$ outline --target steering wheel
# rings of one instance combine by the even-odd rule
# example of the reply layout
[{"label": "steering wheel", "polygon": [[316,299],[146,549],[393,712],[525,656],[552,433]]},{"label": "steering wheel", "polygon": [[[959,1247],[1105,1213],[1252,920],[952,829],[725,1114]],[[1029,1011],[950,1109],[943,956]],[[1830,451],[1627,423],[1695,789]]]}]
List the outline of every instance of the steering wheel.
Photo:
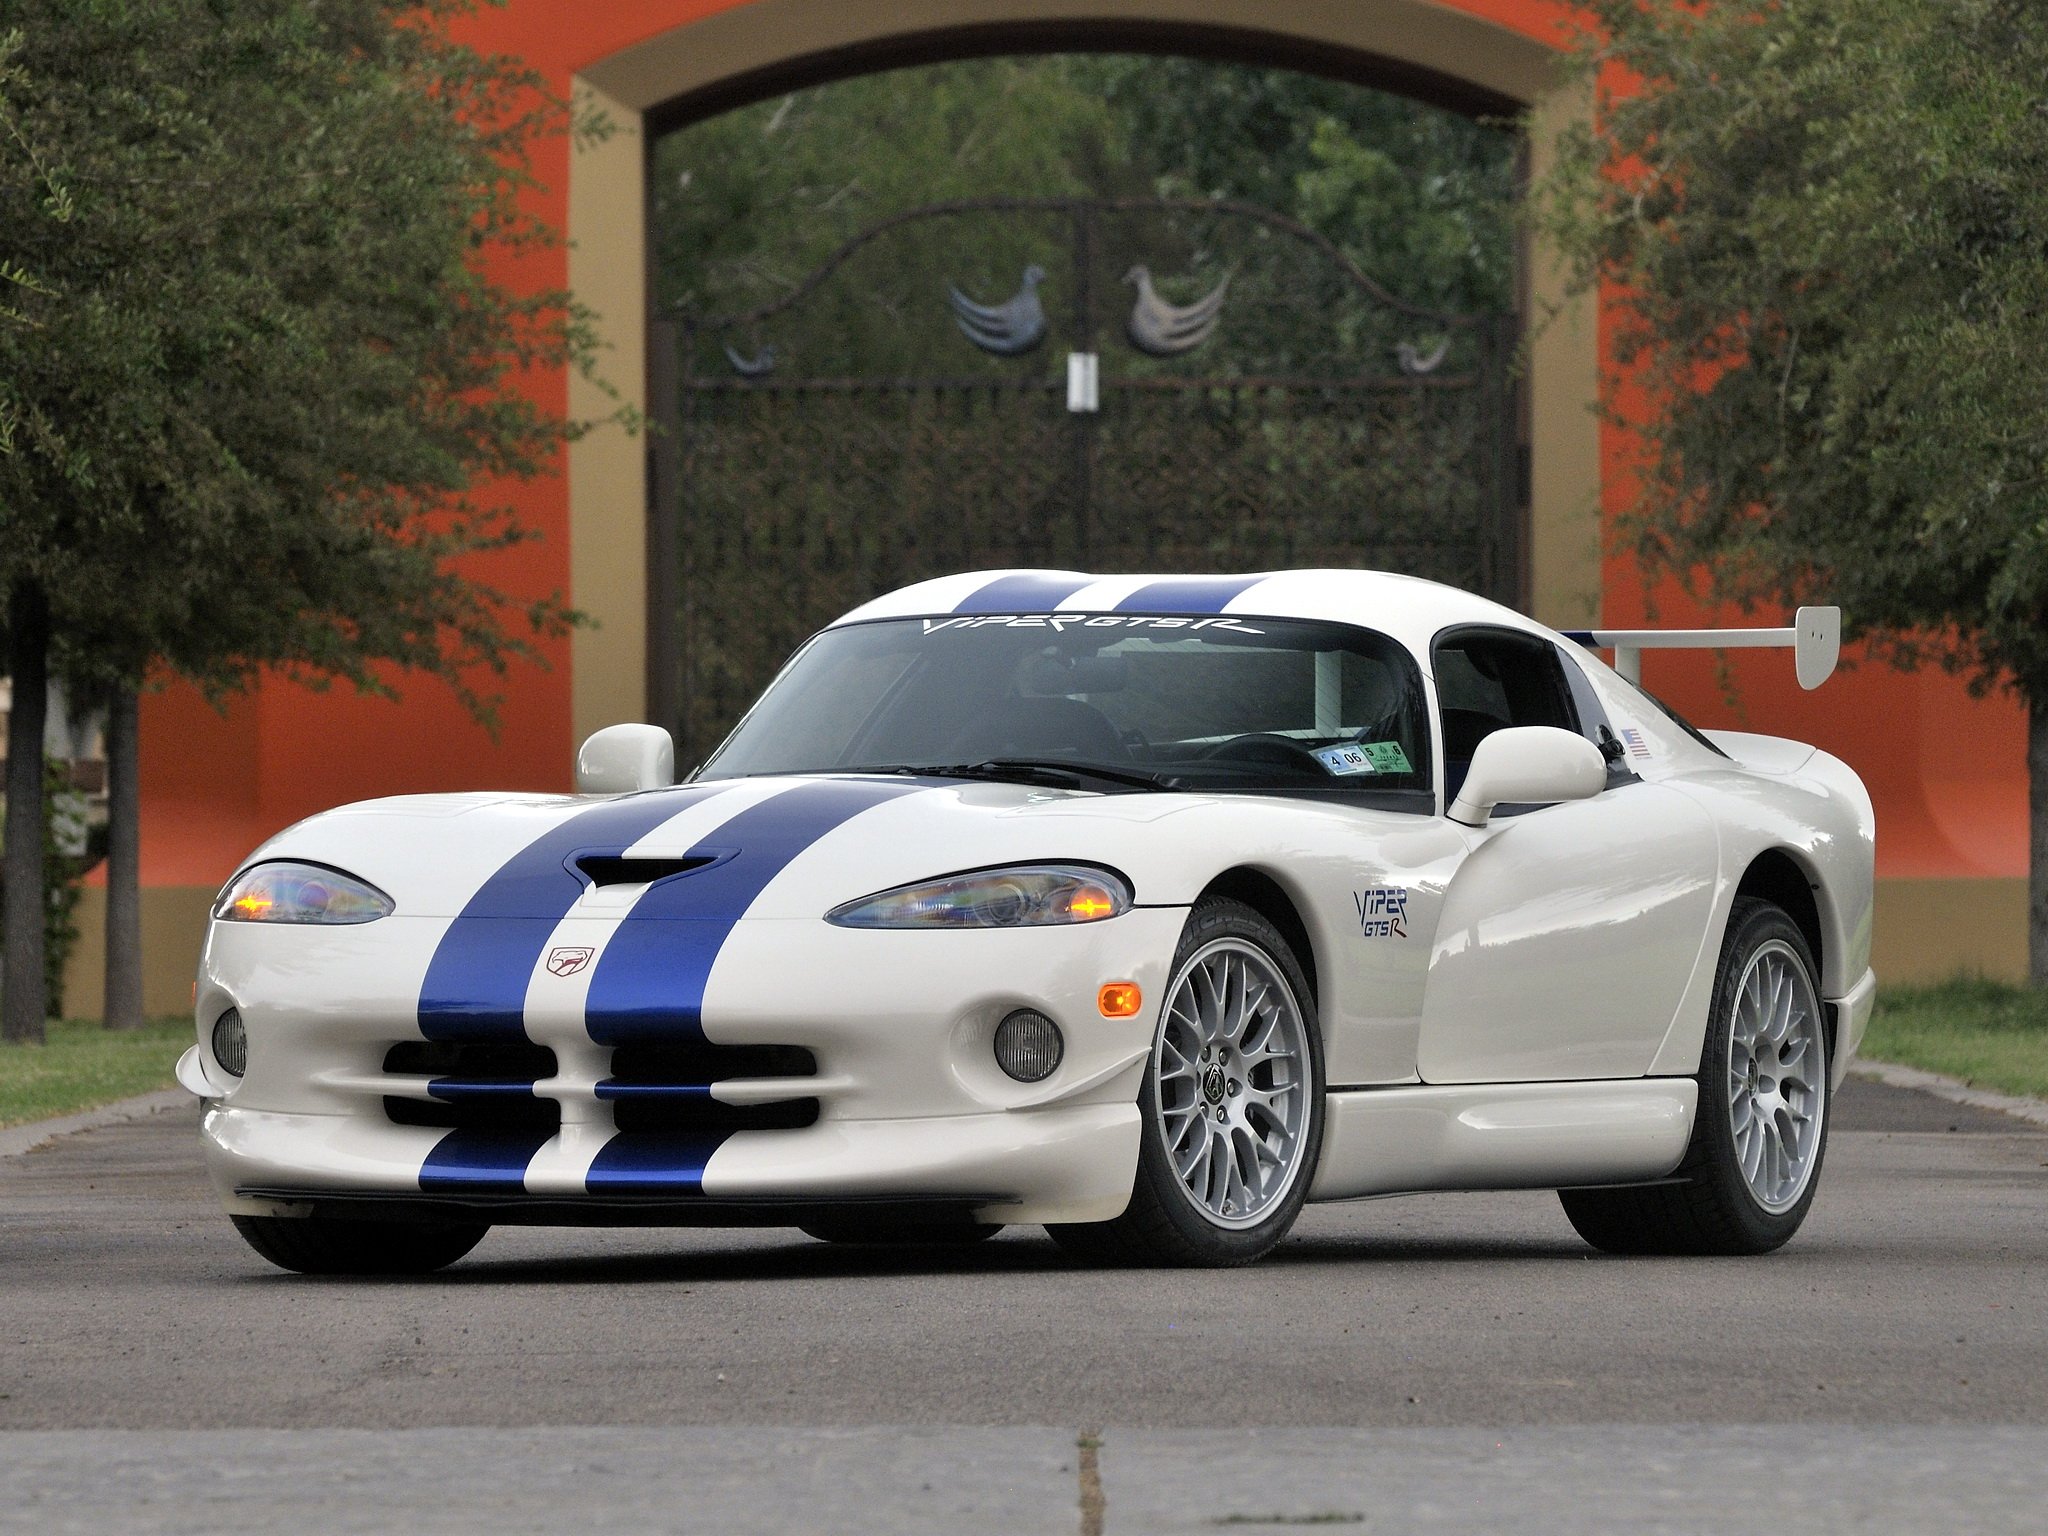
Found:
[{"label": "steering wheel", "polygon": [[1204,760],[1237,760],[1325,772],[1321,761],[1297,741],[1277,733],[1253,732],[1233,737],[1201,751],[1197,756]]}]

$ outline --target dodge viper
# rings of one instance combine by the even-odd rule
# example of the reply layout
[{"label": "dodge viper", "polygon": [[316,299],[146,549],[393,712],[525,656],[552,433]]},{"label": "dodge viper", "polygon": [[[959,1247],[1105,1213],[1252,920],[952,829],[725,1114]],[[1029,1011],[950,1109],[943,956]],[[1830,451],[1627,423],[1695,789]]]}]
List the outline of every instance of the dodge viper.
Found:
[{"label": "dodge viper", "polygon": [[983,571],[914,584],[854,610],[804,644],[721,746],[679,784],[669,735],[652,725],[613,725],[582,745],[576,794],[449,793],[371,800],[309,818],[257,849],[221,891],[205,940],[182,1082],[199,1097],[209,1174],[243,1238],[276,1265],[311,1273],[427,1272],[462,1258],[493,1224],[783,1224],[832,1242],[971,1242],[1030,1223],[1088,1262],[1214,1265],[1251,1262],[1276,1246],[1306,1203],[1444,1189],[1555,1189],[1576,1231],[1606,1251],[1761,1254],[1791,1238],[1816,1195],[1832,1098],[1870,1014],[1874,827],[1870,797],[1843,761],[1794,740],[1693,728],[1639,687],[1642,652],[1661,646],[1786,645],[1810,688],[1834,667],[1840,614],[1811,607],[1781,630],[1559,632],[1463,591],[1393,574],[1307,570],[1234,577]]}]

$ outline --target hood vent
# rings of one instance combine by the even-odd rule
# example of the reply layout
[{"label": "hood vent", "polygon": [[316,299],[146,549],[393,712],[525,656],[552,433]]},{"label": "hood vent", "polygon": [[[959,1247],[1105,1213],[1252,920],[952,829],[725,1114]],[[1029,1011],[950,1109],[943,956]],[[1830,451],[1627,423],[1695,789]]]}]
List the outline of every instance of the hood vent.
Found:
[{"label": "hood vent", "polygon": [[632,885],[645,884],[699,869],[718,861],[712,856],[678,857],[632,857],[590,854],[579,857],[574,861],[577,868],[593,886]]}]

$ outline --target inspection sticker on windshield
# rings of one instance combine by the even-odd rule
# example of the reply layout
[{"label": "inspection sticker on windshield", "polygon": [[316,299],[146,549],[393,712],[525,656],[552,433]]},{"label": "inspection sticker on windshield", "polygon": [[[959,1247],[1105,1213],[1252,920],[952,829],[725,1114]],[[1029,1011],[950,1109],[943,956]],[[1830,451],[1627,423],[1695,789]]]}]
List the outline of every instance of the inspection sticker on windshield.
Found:
[{"label": "inspection sticker on windshield", "polygon": [[1376,773],[1378,769],[1365,751],[1356,745],[1337,745],[1313,749],[1313,754],[1329,773],[1335,776]]},{"label": "inspection sticker on windshield", "polygon": [[1411,764],[1398,740],[1363,743],[1360,748],[1377,772],[1404,773],[1412,771]]}]

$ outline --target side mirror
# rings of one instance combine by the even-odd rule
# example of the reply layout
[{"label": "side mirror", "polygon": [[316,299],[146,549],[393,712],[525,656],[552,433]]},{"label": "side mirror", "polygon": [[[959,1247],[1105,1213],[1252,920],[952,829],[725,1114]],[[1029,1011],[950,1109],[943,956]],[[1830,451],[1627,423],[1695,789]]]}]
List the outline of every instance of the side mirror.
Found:
[{"label": "side mirror", "polygon": [[1606,787],[1606,762],[1598,747],[1583,737],[1551,725],[1502,728],[1484,737],[1477,746],[1464,783],[1447,812],[1450,819],[1475,827],[1485,825],[1494,807],[1502,803],[1549,803],[1590,798]]},{"label": "side mirror", "polygon": [[578,792],[586,794],[612,794],[667,787],[675,782],[675,756],[672,738],[665,729],[645,724],[619,724],[597,731],[580,746],[576,768]]}]

